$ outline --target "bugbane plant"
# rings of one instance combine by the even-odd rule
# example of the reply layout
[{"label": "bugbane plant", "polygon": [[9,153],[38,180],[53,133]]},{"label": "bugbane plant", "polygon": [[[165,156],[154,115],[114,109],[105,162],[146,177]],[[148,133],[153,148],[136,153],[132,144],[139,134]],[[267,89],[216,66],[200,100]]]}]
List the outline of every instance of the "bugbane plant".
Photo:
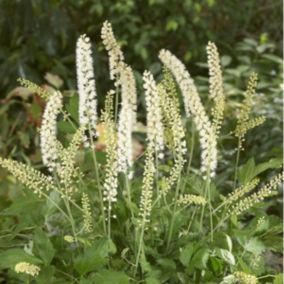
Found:
[{"label": "bugbane plant", "polygon": [[[272,212],[277,212],[279,187],[283,180],[283,173],[278,173],[283,163],[274,157],[267,162],[257,162],[240,157],[239,150],[245,146],[244,137],[251,134],[247,131],[263,122],[265,118],[252,115],[253,104],[256,88],[256,75],[251,75],[243,101],[238,102],[239,109],[236,120],[230,112],[230,98],[225,95],[220,56],[214,43],[208,42],[207,53],[209,75],[208,92],[202,92],[202,101],[193,79],[182,62],[169,51],[163,50],[158,54],[163,64],[162,76],[145,70],[137,88],[133,70],[127,64],[109,22],[104,22],[101,36],[109,58],[110,78],[114,85],[107,94],[96,92],[93,64],[90,39],[85,35],[79,37],[76,47],[76,61],[78,92],[66,93],[50,88],[43,88],[25,79],[19,80],[23,87],[38,95],[46,101],[42,117],[39,143],[43,166],[36,152],[28,164],[26,155],[17,156],[20,161],[15,161],[17,146],[10,154],[11,158],[0,158],[0,165],[5,171],[0,175],[5,193],[15,202],[1,213],[0,228],[5,228],[0,238],[0,265],[6,283],[118,283],[272,283],[277,280],[279,270],[270,260],[271,256],[276,258],[282,251],[281,241],[282,231],[281,220]],[[230,147],[235,147],[235,138],[238,144],[236,163],[226,156]],[[106,101],[103,110],[97,110],[97,99]],[[137,117],[137,90],[141,90],[139,101],[141,112]],[[10,173],[6,182],[2,179],[6,170]],[[15,180],[21,182],[25,187],[17,187]],[[195,130],[199,137],[199,144],[195,136]],[[221,160],[217,171],[217,158]]]}]

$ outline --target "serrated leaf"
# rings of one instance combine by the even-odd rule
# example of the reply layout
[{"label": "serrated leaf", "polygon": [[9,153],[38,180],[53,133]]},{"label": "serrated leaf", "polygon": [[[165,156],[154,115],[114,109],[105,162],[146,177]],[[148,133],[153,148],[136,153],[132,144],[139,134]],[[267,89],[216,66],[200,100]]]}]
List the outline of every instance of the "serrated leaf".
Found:
[{"label": "serrated leaf", "polygon": [[25,261],[34,264],[40,264],[41,262],[41,260],[34,256],[27,254],[24,250],[20,249],[9,249],[2,252],[0,252],[0,269],[14,268],[14,267],[18,262],[22,262]]},{"label": "serrated leaf", "polygon": [[83,275],[91,271],[95,271],[102,268],[107,262],[107,258],[109,246],[108,241],[107,239],[103,239],[96,241],[96,242],[93,246],[85,248],[84,252],[76,257],[74,261],[74,266],[77,271],[82,275]]},{"label": "serrated leaf", "polygon": [[209,250],[206,248],[201,248],[194,254],[191,261],[190,260],[190,265],[191,265],[199,269],[203,269],[207,268],[207,264],[209,257]]},{"label": "serrated leaf", "polygon": [[195,247],[194,249],[194,245],[193,243],[189,243],[186,247],[181,250],[180,256],[179,258],[182,264],[186,267],[187,267],[193,254]]},{"label": "serrated leaf", "polygon": [[38,227],[35,231],[34,240],[34,253],[40,257],[46,265],[49,265],[53,258],[55,254],[55,250],[50,240],[44,232],[39,228]]},{"label": "serrated leaf", "polygon": [[248,242],[245,243],[244,248],[245,250],[255,254],[260,254],[265,251],[265,247],[263,243],[259,239],[255,238],[251,238]]},{"label": "serrated leaf", "polygon": [[250,158],[247,163],[239,168],[239,172],[238,176],[241,183],[244,184],[248,183],[253,177],[253,176],[255,169],[255,162],[253,158]]}]

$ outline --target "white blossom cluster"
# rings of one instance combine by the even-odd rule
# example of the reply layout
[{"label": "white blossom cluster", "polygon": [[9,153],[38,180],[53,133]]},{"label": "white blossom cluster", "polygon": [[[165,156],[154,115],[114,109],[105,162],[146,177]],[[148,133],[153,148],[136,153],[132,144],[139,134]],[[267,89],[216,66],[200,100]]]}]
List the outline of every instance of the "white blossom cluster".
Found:
[{"label": "white blossom cluster", "polygon": [[63,103],[63,99],[62,94],[57,90],[49,99],[45,108],[43,115],[41,128],[40,133],[40,144],[42,157],[44,166],[47,166],[50,171],[56,170],[59,155],[58,152],[58,141],[56,136],[57,134],[57,117],[60,112],[62,108]]},{"label": "white blossom cluster", "polygon": [[[76,61],[77,81],[79,96],[79,119],[80,125],[90,132],[89,135],[94,136],[96,135],[97,110],[96,87],[95,83],[93,63],[91,47],[90,39],[85,35],[81,35],[77,41],[76,52]],[[90,143],[88,138],[85,134],[83,137],[85,147],[89,147]]]},{"label": "white blossom cluster", "polygon": [[225,100],[223,86],[223,81],[221,67],[220,58],[217,47],[213,42],[209,42],[207,46],[207,53],[209,73],[209,96],[214,100],[214,106],[212,111],[213,117],[213,126],[215,129],[216,135],[218,135],[220,130],[223,118],[224,109],[225,105]]},{"label": "white blossom cluster", "polygon": [[159,158],[163,158],[164,144],[164,139],[163,135],[164,133],[164,129],[162,119],[162,114],[160,98],[157,86],[152,74],[148,71],[144,71],[143,78],[144,83],[143,85],[145,92],[146,96],[145,98],[146,102],[147,114],[147,133],[148,147],[152,147],[158,155]]},{"label": "white blossom cluster", "polygon": [[143,183],[141,196],[139,208],[139,215],[140,217],[139,224],[142,228],[147,229],[146,224],[150,222],[150,216],[152,208],[152,205],[153,187],[155,170],[153,149],[149,147],[147,150],[146,155],[145,166],[143,176]]},{"label": "white blossom cluster", "polygon": [[83,192],[82,195],[82,204],[83,216],[84,230],[88,233],[92,232],[93,228],[92,216],[91,207],[90,201],[88,196],[87,194]]},{"label": "white blossom cluster", "polygon": [[34,277],[38,275],[40,271],[40,268],[37,266],[33,264],[31,264],[27,262],[20,262],[16,264],[14,269],[16,273],[24,273],[30,275]]},{"label": "white blossom cluster", "polygon": [[128,80],[129,78],[129,74],[128,69],[122,69],[120,80],[122,97],[121,108],[119,115],[118,128],[117,154],[118,160],[118,171],[120,172],[127,173],[128,169],[132,168],[133,160],[132,138],[133,120],[133,110],[131,100],[129,96],[132,87]]},{"label": "white blossom cluster", "polygon": [[110,77],[113,81],[120,72],[121,65],[124,65],[124,56],[119,45],[116,40],[113,32],[111,24],[107,21],[105,21],[102,28],[101,33],[101,37],[106,49],[108,52],[109,59]]},{"label": "white blossom cluster", "polygon": [[103,199],[106,203],[106,211],[110,214],[112,207],[112,203],[117,202],[118,174],[117,151],[117,136],[114,123],[110,115],[112,115],[106,111],[103,114],[103,120],[105,128],[106,153],[106,159],[107,159],[105,171],[106,173],[103,187],[104,187],[103,195]]},{"label": "white blossom cluster", "polygon": [[[115,86],[121,90],[121,109],[119,114],[118,131],[118,170],[126,174],[132,165],[132,132],[133,126],[136,122],[137,113],[137,96],[135,79],[131,67],[125,64],[123,54],[114,36],[111,24],[107,20],[103,25],[101,35],[104,44],[109,56],[110,76],[112,80],[115,80]],[[131,178],[131,172],[129,176]]]},{"label": "white blossom cluster", "polygon": [[165,50],[161,50],[159,56],[160,59],[165,66],[171,71],[180,87],[183,96],[185,108],[186,113],[188,117],[191,113],[197,129],[199,133],[201,149],[202,150],[201,159],[201,171],[207,175],[208,171],[210,176],[213,177],[217,166],[217,138],[215,132],[203,106],[192,78],[181,61],[169,51]]}]

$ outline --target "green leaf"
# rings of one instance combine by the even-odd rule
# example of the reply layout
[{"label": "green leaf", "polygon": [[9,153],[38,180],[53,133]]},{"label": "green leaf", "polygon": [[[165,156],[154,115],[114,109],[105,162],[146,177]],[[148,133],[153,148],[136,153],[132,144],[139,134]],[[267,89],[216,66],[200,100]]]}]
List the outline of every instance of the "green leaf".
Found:
[{"label": "green leaf", "polygon": [[209,257],[209,249],[207,248],[201,248],[195,253],[190,262],[190,264],[199,269],[203,269],[207,268],[207,264]]},{"label": "green leaf", "polygon": [[180,255],[179,260],[180,258],[181,263],[186,267],[188,267],[190,261],[194,251],[195,250],[194,245],[193,243],[189,243],[189,244],[185,246],[186,247],[182,249]]},{"label": "green leaf", "polygon": [[282,166],[282,160],[277,158],[271,159],[267,162],[262,163],[255,166],[255,162],[253,158],[251,158],[247,163],[239,168],[239,179],[243,185],[247,183],[260,174],[265,171],[269,169],[274,169],[283,167]]},{"label": "green leaf", "polygon": [[39,284],[46,284],[47,278],[49,282],[50,283],[55,283],[57,279],[56,280],[54,276],[55,268],[56,267],[50,266],[42,268],[39,274],[36,279],[36,283]]},{"label": "green leaf", "polygon": [[85,248],[84,252],[76,257],[74,261],[74,266],[77,271],[82,275],[91,271],[95,271],[102,268],[107,262],[107,258],[109,247],[108,240],[106,239],[101,239],[96,242],[93,246]]},{"label": "green leaf", "polygon": [[170,259],[162,258],[163,259],[158,259],[157,263],[167,271],[175,271],[176,269],[176,265],[174,261]]},{"label": "green leaf", "polygon": [[236,264],[234,255],[229,251],[224,249],[217,249],[216,252],[218,256],[226,262],[231,265],[235,265]]},{"label": "green leaf", "polygon": [[243,184],[245,184],[249,182],[253,177],[255,169],[255,162],[253,158],[250,158],[247,163],[239,168],[239,174],[238,174],[240,182]]},{"label": "green leaf", "polygon": [[9,249],[2,252],[0,254],[0,269],[14,268],[15,265],[20,262],[26,262],[24,261],[34,264],[40,264],[41,262],[41,260],[40,260],[34,256],[27,254],[24,250],[20,249]]},{"label": "green leaf", "polygon": [[273,158],[275,159],[271,159],[267,162],[259,164],[255,167],[254,173],[252,178],[256,177],[256,176],[265,171],[268,169],[282,168],[282,159]]},{"label": "green leaf", "polygon": [[248,242],[245,243],[244,248],[245,250],[255,254],[260,254],[264,252],[265,251],[265,247],[263,243],[259,239],[255,238],[251,238]]},{"label": "green leaf", "polygon": [[129,279],[127,275],[123,272],[121,272],[110,270],[105,270],[98,273],[96,273],[94,279],[93,277],[94,283],[107,284],[127,284],[129,283]]},{"label": "green leaf", "polygon": [[40,257],[44,262],[45,265],[49,265],[53,258],[55,254],[55,250],[50,240],[47,236],[45,232],[42,231],[42,229],[38,228],[35,230],[34,241],[34,253]]}]

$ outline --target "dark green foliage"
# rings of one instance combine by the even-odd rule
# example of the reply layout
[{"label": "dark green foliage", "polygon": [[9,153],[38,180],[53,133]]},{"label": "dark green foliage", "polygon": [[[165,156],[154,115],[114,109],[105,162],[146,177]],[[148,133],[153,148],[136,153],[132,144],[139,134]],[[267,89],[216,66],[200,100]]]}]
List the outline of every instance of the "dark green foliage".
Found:
[{"label": "dark green foliage", "polygon": [[[75,86],[74,67],[74,50],[76,40],[80,34],[87,33],[95,44],[95,56],[96,76],[99,80],[105,77],[107,67],[105,53],[100,42],[100,31],[102,23],[107,19],[113,24],[115,32],[125,51],[127,62],[137,71],[141,73],[147,68],[157,71],[157,54],[160,49],[166,47],[191,66],[191,72],[195,74],[193,63],[204,58],[204,48],[209,40],[214,41],[224,54],[233,54],[237,43],[245,37],[250,37],[260,43],[277,42],[276,54],[281,55],[281,46],[282,34],[280,25],[282,18],[281,10],[282,0],[251,0],[240,3],[236,1],[206,0],[197,1],[191,0],[153,0],[137,1],[133,0],[115,1],[90,0],[34,1],[30,0],[20,1],[1,0],[0,5],[0,63],[1,91],[11,90],[15,85],[16,77],[25,77],[37,83],[42,83],[45,72],[51,72],[58,75],[65,80],[64,88],[73,90]],[[108,82],[103,80],[104,84],[99,86],[100,90],[104,91],[108,90]]]}]

